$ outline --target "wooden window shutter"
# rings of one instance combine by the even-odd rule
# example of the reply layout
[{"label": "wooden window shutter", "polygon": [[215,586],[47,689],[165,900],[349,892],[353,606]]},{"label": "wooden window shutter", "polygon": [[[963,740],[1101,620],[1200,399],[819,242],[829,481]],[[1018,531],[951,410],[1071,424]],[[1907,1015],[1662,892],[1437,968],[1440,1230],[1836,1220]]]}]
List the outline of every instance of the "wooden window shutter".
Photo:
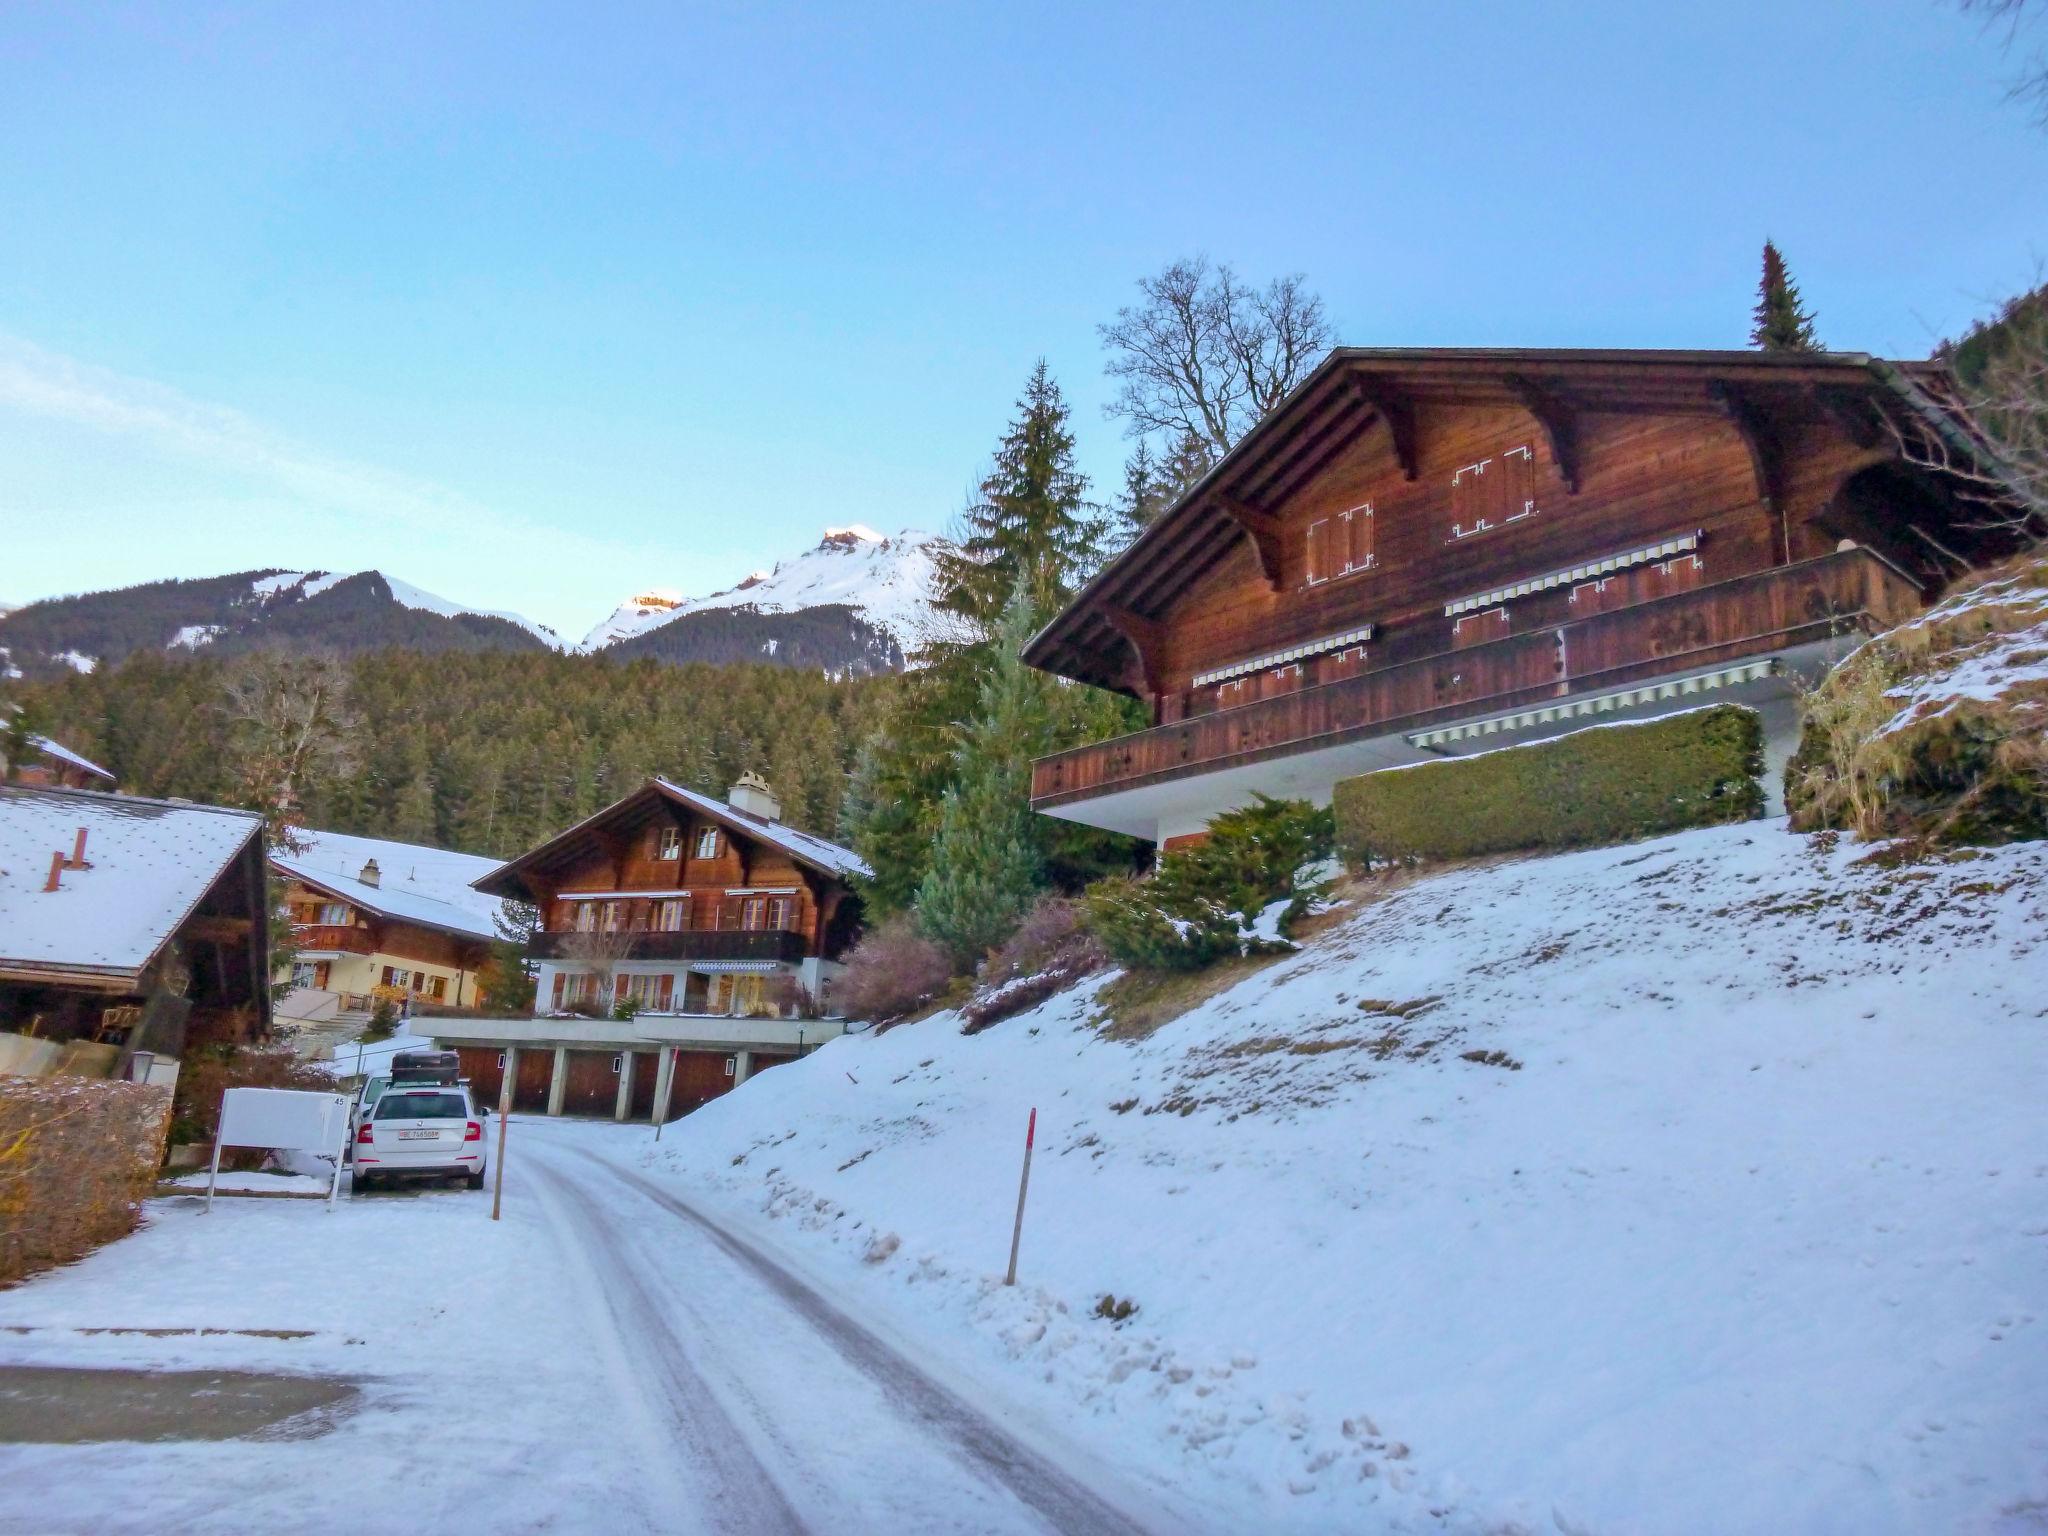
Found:
[{"label": "wooden window shutter", "polygon": [[1343,514],[1346,537],[1342,568],[1347,572],[1368,569],[1375,563],[1373,543],[1374,513],[1373,506],[1369,503],[1352,509]]},{"label": "wooden window shutter", "polygon": [[1320,519],[1311,523],[1307,530],[1306,554],[1307,584],[1316,585],[1330,579],[1330,520]]},{"label": "wooden window shutter", "polygon": [[1500,457],[1500,519],[1505,522],[1532,515],[1537,511],[1535,460],[1532,447],[1524,445],[1510,450]]},{"label": "wooden window shutter", "polygon": [[565,983],[566,979],[564,973],[558,971],[553,975],[552,992],[552,1006],[555,1011],[560,1011],[564,1005]]},{"label": "wooden window shutter", "polygon": [[672,1010],[674,975],[662,972],[657,981],[656,1003],[658,1011],[665,1012]]}]

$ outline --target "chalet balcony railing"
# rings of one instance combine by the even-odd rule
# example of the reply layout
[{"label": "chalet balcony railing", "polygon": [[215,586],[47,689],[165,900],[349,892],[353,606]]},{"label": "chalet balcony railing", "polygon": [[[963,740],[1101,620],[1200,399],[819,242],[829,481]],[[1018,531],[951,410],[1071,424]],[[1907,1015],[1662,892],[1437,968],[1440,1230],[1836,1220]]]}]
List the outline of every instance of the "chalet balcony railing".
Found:
[{"label": "chalet balcony railing", "polygon": [[374,930],[350,925],[294,924],[294,943],[300,951],[331,951],[367,955],[375,952]]},{"label": "chalet balcony railing", "polygon": [[1043,807],[1307,749],[1413,729],[1764,654],[1828,637],[1887,626],[1919,610],[1922,595],[1913,581],[1873,552],[1858,548],[1721,582],[1676,595],[1388,667],[1040,758],[1033,763],[1032,804]]},{"label": "chalet balcony railing", "polygon": [[[731,930],[636,931],[601,936],[620,940],[624,951],[618,958],[626,960],[719,960],[796,961],[805,957],[804,935],[788,930]],[[580,941],[597,936],[570,931],[545,931],[534,934],[529,950],[534,959],[574,959]]]}]

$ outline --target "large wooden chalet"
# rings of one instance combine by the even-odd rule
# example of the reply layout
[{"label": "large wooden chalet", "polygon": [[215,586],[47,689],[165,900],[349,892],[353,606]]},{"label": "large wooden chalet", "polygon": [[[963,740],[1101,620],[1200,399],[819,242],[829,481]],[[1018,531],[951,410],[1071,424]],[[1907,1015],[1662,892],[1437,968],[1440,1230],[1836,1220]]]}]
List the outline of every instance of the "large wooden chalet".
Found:
[{"label": "large wooden chalet", "polygon": [[1339,349],[1035,638],[1025,656],[1035,667],[1145,700],[1153,727],[1035,763],[1031,803],[1042,812],[1163,842],[1199,833],[1212,816],[1263,793],[1328,801],[1333,783],[1361,773],[1726,698],[1760,708],[1775,763],[1796,735],[1793,688],[1867,633],[1915,613],[1962,562],[1992,549],[1961,479],[1920,465],[1982,462],[1977,444],[1944,406],[1939,368],[1842,353]]},{"label": "large wooden chalet", "polygon": [[542,922],[529,951],[539,961],[536,1017],[530,1020],[436,1018],[421,1030],[461,1052],[468,1075],[486,1094],[498,1094],[504,1070],[514,1073],[517,1108],[633,1118],[684,1111],[842,1031],[830,1008],[830,982],[859,931],[859,903],[849,882],[866,868],[851,851],[786,825],[770,787],[747,774],[724,802],[659,778],[475,883],[481,892],[538,906]]}]

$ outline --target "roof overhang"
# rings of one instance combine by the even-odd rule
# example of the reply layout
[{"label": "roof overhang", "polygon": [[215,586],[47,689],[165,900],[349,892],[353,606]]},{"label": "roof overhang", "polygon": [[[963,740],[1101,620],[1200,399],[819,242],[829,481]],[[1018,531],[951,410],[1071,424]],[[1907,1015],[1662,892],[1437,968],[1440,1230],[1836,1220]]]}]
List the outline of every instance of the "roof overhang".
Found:
[{"label": "roof overhang", "polygon": [[1935,363],[1890,362],[1862,353],[1773,354],[1751,351],[1337,348],[1218,462],[1209,473],[1102,570],[1027,645],[1023,658],[1036,668],[1136,697],[1144,691],[1129,634],[1159,619],[1173,600],[1229,556],[1248,547],[1271,581],[1278,579],[1277,515],[1349,447],[1371,433],[1384,433],[1397,470],[1414,478],[1413,420],[1415,411],[1448,405],[1509,405],[1531,413],[1568,478],[1576,478],[1576,421],[1581,414],[1694,414],[1727,417],[1750,401],[1797,396],[1883,435],[1888,422],[1940,438],[1953,451],[1983,452],[1944,404],[1946,370]]},{"label": "roof overhang", "polygon": [[365,899],[359,892],[345,891],[323,881],[317,876],[281,860],[276,855],[268,855],[267,861],[271,870],[280,875],[294,880],[335,899],[359,907],[388,922],[429,929],[475,943],[490,943],[491,936],[478,933],[474,930],[380,907]]}]

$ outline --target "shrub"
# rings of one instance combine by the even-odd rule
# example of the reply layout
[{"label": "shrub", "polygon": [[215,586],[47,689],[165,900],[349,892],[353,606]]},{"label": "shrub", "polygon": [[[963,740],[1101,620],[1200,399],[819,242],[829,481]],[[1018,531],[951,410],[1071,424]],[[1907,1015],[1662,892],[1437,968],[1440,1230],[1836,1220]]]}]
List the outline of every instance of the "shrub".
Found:
[{"label": "shrub", "polygon": [[908,914],[895,914],[868,932],[847,958],[845,966],[832,984],[832,1003],[845,1017],[882,1023],[893,1021],[943,993],[954,975],[951,957],[944,947],[922,934]]},{"label": "shrub", "polygon": [[1840,829],[1865,837],[1906,836],[1932,843],[1993,843],[2048,835],[2048,556],[2011,561],[1917,618],[1870,641],[1842,662],[1802,702],[1802,735],[1785,775],[1787,806],[1795,830]]},{"label": "shrub", "polygon": [[974,1033],[1031,1008],[1109,963],[1109,956],[1095,936],[1082,925],[1079,903],[1069,898],[1045,895],[1027,912],[1013,935],[991,956],[982,976],[980,989],[961,1009],[964,1033]]},{"label": "shrub", "polygon": [[1763,813],[1761,723],[1753,710],[1721,705],[1637,724],[1587,729],[1557,739],[1341,781],[1334,794],[1340,849],[1354,869],[1378,862],[1415,862],[1507,852],[1599,846],[1686,828],[1749,820]]},{"label": "shrub", "polygon": [[[1332,854],[1335,823],[1331,812],[1300,801],[1279,801],[1260,795],[1254,805],[1216,817],[1202,842],[1166,853],[1151,880],[1113,878],[1096,883],[1084,897],[1084,922],[1113,958],[1142,970],[1195,970],[1221,959],[1292,947],[1285,935],[1326,888],[1312,871]],[[1277,922],[1261,927],[1260,920],[1269,908],[1287,903]]]},{"label": "shrub", "polygon": [[81,1078],[0,1076],[0,1285],[47,1266],[69,1261],[132,1230],[162,1160],[172,1095],[161,1087]]},{"label": "shrub", "polygon": [[178,1077],[169,1139],[174,1143],[210,1143],[215,1135],[222,1095],[231,1087],[281,1088],[328,1092],[337,1091],[337,1080],[321,1066],[298,1058],[287,1046],[219,1043],[187,1050]]}]

